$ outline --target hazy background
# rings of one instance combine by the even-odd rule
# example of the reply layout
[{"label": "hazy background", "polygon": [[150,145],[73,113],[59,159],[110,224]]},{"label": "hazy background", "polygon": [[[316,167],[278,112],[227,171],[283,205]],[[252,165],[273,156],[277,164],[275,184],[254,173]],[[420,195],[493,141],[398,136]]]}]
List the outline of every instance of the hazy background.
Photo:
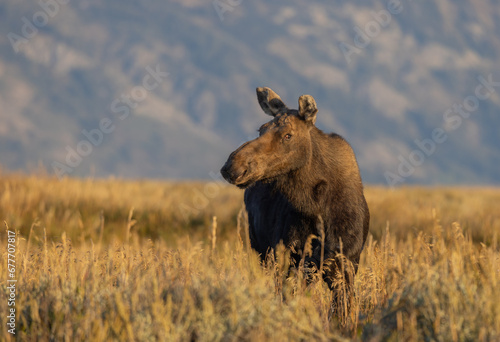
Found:
[{"label": "hazy background", "polygon": [[[32,171],[41,164],[52,174],[56,165],[66,165],[66,175],[75,176],[193,179],[209,179],[218,173],[228,154],[244,141],[256,135],[256,129],[268,119],[256,103],[255,87],[268,86],[275,90],[290,107],[296,108],[298,96],[305,93],[314,95],[319,108],[317,125],[324,130],[340,133],[353,145],[365,182],[387,184],[387,172],[400,177],[398,184],[500,184],[500,85],[481,88],[487,99],[478,100],[474,92],[484,79],[500,83],[500,6],[495,0],[383,1],[287,1],[280,4],[258,0],[176,1],[72,0],[65,4],[46,1],[45,11],[37,1],[3,0],[0,4],[0,162],[2,169]],[[91,145],[81,130],[97,130],[103,119],[111,123],[115,130],[103,134],[97,146]],[[155,89],[145,92],[142,87],[144,77],[155,68],[168,73]],[[415,140],[431,139],[436,129],[447,137],[427,154],[418,150]],[[92,146],[92,151],[69,167],[66,159],[79,146]],[[121,96],[143,96],[126,117]],[[389,8],[398,10],[382,23],[378,25],[373,14]],[[453,112],[463,102],[474,109],[465,119]],[[341,43],[350,45],[354,51],[346,58],[341,49]],[[359,38],[356,33],[367,28],[372,37]],[[118,101],[123,111],[112,110],[113,101]],[[21,43],[11,44],[13,37],[21,38]]]}]

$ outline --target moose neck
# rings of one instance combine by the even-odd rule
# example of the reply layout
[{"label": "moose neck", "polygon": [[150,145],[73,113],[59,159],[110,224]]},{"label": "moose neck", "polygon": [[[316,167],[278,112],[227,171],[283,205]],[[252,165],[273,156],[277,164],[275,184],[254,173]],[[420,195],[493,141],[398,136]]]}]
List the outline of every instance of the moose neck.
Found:
[{"label": "moose neck", "polygon": [[[337,162],[332,163],[331,159],[335,157],[332,153],[321,148],[323,139],[327,138],[325,134],[316,128],[312,128],[311,135],[312,152],[303,166],[277,178],[276,183],[277,188],[288,200],[295,209],[308,215],[315,216],[322,213],[325,207],[325,194],[332,188],[331,180],[338,176],[336,169]],[[330,159],[330,163],[326,163],[326,159]]]}]

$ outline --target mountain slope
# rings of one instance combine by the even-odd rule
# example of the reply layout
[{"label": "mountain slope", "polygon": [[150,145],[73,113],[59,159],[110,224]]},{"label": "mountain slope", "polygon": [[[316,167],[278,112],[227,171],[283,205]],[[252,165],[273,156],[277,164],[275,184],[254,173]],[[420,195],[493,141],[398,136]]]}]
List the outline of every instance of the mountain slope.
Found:
[{"label": "mountain slope", "polygon": [[[104,176],[112,174],[126,177],[207,178],[221,166],[230,151],[255,134],[255,130],[267,119],[255,100],[255,86],[268,86],[276,90],[291,107],[295,107],[297,99],[303,93],[313,94],[319,106],[318,127],[340,133],[354,146],[365,181],[376,183],[500,183],[499,117],[500,95],[498,63],[500,48],[500,10],[494,1],[382,2],[368,5],[361,1],[325,3],[292,1],[284,5],[262,2],[233,2],[171,1],[166,3],[125,1],[52,3],[45,10],[38,4],[22,4],[9,0],[0,5],[0,164],[7,169],[28,169],[40,161],[53,173],[53,165],[67,165],[68,150],[88,146],[88,138],[82,132],[98,129],[102,120],[109,120],[116,129],[103,135],[102,141],[67,174]],[[14,48],[9,40],[16,34],[30,33],[27,22],[37,30]],[[479,100],[475,94],[476,88],[489,78],[490,85],[482,90],[487,99]],[[158,86],[146,91],[144,81],[147,75]],[[433,132],[442,129],[443,143],[433,140]],[[151,69],[158,69],[162,76],[157,80],[151,77]],[[434,148],[422,149],[422,142],[432,140]],[[225,12],[213,4],[225,4]],[[469,109],[462,115],[459,108]]]}]

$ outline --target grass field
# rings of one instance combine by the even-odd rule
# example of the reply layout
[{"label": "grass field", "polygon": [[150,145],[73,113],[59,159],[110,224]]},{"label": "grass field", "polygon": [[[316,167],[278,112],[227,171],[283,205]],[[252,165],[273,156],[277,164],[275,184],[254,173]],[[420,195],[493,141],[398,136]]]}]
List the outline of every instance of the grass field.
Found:
[{"label": "grass field", "polygon": [[[175,183],[148,181],[54,179],[34,176],[0,175],[0,218],[17,234],[15,243],[16,311],[16,339],[30,341],[104,341],[195,340],[206,341],[261,340],[476,341],[500,341],[500,189],[476,188],[433,188],[411,187],[392,190],[380,187],[367,187],[365,191],[371,214],[370,233],[355,281],[355,295],[348,314],[329,318],[331,295],[322,281],[307,286],[300,273],[289,278],[285,252],[263,266],[249,248],[245,236],[246,224],[241,210],[243,191],[218,183]],[[2,297],[0,335],[3,340],[14,340],[8,329],[8,249],[7,232],[4,228],[1,238],[3,262],[0,267]]]}]

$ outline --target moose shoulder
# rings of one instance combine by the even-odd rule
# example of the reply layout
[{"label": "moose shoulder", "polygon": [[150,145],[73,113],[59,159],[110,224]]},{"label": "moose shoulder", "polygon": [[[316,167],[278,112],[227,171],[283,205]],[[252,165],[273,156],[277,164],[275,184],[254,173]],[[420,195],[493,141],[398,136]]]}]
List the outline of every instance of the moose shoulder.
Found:
[{"label": "moose shoulder", "polygon": [[[369,211],[364,197],[362,183],[355,155],[349,144],[337,134],[325,134],[315,126],[317,108],[314,98],[306,94],[300,97],[298,110],[290,109],[285,105],[277,94],[269,88],[257,88],[257,95],[259,103],[264,112],[272,116],[272,120],[260,127],[259,137],[242,145],[230,155],[220,172],[228,182],[246,189],[244,197],[249,219],[249,233],[252,247],[263,256],[281,242],[297,251],[303,250],[307,239],[312,234],[320,236],[318,220],[322,220],[324,229],[324,260],[333,260],[340,251],[353,263],[356,272],[359,259],[369,228]],[[312,255],[305,260],[320,268],[321,252],[321,245],[318,240],[313,240]],[[332,289],[332,281],[339,268],[334,265],[325,270],[324,279]],[[300,260],[300,255],[293,255],[296,260]]]}]

